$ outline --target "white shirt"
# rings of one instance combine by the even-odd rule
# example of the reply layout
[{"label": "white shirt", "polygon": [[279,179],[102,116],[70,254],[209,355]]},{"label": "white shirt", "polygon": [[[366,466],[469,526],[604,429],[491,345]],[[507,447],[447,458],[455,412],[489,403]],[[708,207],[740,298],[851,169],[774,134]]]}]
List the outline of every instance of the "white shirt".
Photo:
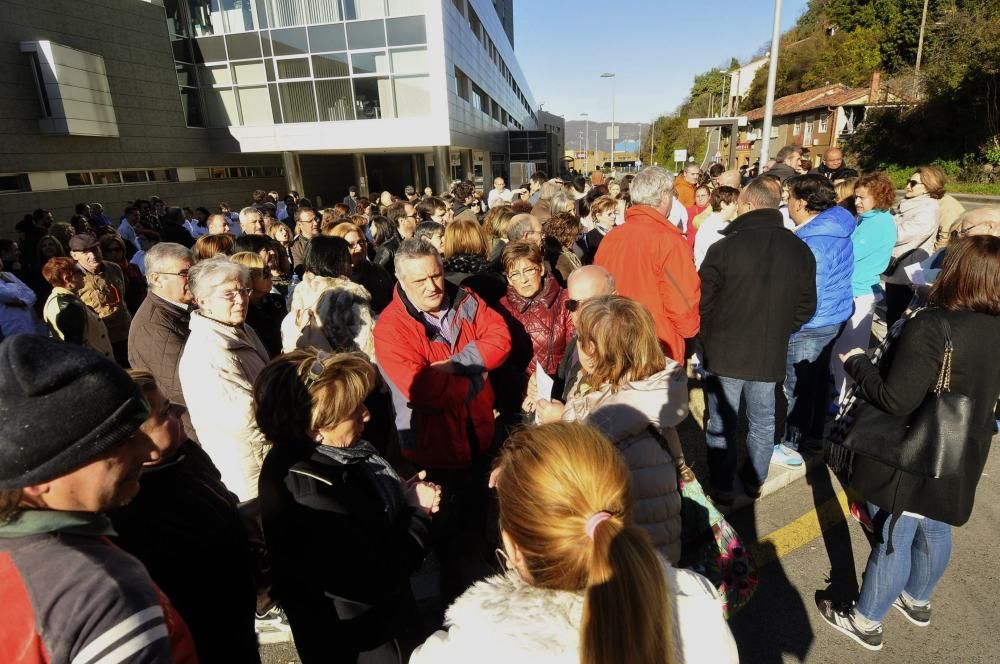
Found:
[{"label": "white shirt", "polygon": [[675,197],[674,198],[668,218],[669,221],[685,233],[687,233],[689,221],[687,211],[683,204]]},{"label": "white shirt", "polygon": [[488,207],[491,209],[501,202],[511,202],[513,197],[513,192],[509,189],[505,188],[502,192],[498,191],[495,188],[490,190],[487,199]]},{"label": "white shirt", "polygon": [[731,222],[726,221],[719,212],[712,212],[701,224],[695,237],[694,254],[696,269],[700,269],[710,247],[724,237],[721,233]]}]

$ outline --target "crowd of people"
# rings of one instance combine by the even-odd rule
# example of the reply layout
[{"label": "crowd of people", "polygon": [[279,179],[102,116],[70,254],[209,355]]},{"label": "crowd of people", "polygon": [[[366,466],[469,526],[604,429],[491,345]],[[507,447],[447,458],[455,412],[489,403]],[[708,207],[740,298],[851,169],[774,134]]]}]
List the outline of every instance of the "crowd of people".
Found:
[{"label": "crowd of people", "polygon": [[[717,587],[680,564],[685,537],[676,427],[689,415],[689,380],[704,388],[708,494],[721,507],[759,498],[771,466],[802,466],[803,455],[831,453],[830,420],[846,428],[859,401],[906,418],[947,381],[947,388],[973,398],[959,475],[928,479],[882,461],[847,455],[845,478],[864,501],[855,511],[875,541],[857,604],[816,603],[822,619],[870,650],[882,648],[882,619],[893,606],[919,626],[930,623],[930,598],[948,563],[952,528],[967,522],[995,426],[1000,354],[983,340],[1000,338],[1000,207],[965,212],[945,191],[945,175],[932,165],[915,169],[900,204],[886,175],[849,170],[836,149],[815,172],[804,167],[800,148],[787,146],[757,174],[689,164],[677,176],[655,166],[619,179],[598,172],[561,181],[539,172],[514,190],[499,176],[488,193],[460,180],[448,192],[362,197],[355,186],[333,207],[319,208],[297,193],[254,191],[247,207],[185,208],[154,198],[132,202],[115,220],[98,204],[80,204],[68,223],[38,209],[17,225],[19,240],[0,240],[0,407],[0,564],[5,567],[2,649],[26,653],[19,661],[118,661],[259,662],[257,633],[290,630],[303,662],[581,661],[589,664],[739,661]],[[418,604],[410,581],[432,555],[441,614]]]}]

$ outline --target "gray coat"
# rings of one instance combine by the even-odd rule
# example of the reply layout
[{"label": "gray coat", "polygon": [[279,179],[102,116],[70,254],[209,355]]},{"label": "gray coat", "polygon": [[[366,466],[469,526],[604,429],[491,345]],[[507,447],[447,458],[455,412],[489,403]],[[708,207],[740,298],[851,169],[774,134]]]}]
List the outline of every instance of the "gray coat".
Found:
[{"label": "gray coat", "polygon": [[662,432],[680,423],[688,415],[688,398],[685,373],[677,363],[669,360],[667,368],[643,380],[631,382],[613,393],[608,384],[595,391],[568,400],[563,416],[563,420],[583,422],[597,429],[617,447],[628,465],[632,479],[633,515],[636,523],[646,531],[654,547],[670,562],[676,564],[681,556],[681,498],[678,487],[675,461],[648,429],[651,424]]}]

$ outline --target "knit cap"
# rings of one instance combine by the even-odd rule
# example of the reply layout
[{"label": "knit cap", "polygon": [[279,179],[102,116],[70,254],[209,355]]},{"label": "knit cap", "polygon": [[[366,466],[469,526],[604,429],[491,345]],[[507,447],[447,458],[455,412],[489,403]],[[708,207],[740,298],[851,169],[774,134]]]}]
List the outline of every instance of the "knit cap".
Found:
[{"label": "knit cap", "polygon": [[122,368],[89,348],[39,336],[21,334],[7,337],[0,346],[0,489],[23,488],[62,476],[82,466],[132,435],[147,418],[149,408],[139,388]]}]

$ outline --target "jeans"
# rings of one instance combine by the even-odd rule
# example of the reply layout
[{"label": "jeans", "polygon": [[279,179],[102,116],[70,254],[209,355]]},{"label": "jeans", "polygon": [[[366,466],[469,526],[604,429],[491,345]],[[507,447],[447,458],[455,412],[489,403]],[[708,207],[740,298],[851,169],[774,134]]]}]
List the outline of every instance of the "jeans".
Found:
[{"label": "jeans", "polygon": [[789,342],[783,391],[787,404],[787,419],[782,443],[793,450],[798,450],[803,437],[808,436],[821,441],[831,393],[829,368],[833,345],[843,325],[839,323],[812,329],[799,330],[790,337]]},{"label": "jeans", "polygon": [[941,578],[949,562],[952,546],[951,525],[927,518],[917,518],[906,515],[900,516],[893,530],[892,540],[894,552],[890,555],[886,554],[890,517],[870,503],[868,509],[877,527],[881,524],[881,538],[871,552],[865,571],[856,609],[859,614],[871,621],[880,623],[896,598],[903,592],[910,600],[921,604],[929,601],[935,587]]},{"label": "jeans", "polygon": [[745,380],[715,375],[708,373],[704,382],[707,405],[705,427],[711,483],[715,489],[728,492],[732,490],[737,458],[736,436],[741,398],[745,398],[748,423],[747,445],[749,466],[745,483],[750,488],[760,487],[765,481],[773,450],[775,427],[775,383]]}]

